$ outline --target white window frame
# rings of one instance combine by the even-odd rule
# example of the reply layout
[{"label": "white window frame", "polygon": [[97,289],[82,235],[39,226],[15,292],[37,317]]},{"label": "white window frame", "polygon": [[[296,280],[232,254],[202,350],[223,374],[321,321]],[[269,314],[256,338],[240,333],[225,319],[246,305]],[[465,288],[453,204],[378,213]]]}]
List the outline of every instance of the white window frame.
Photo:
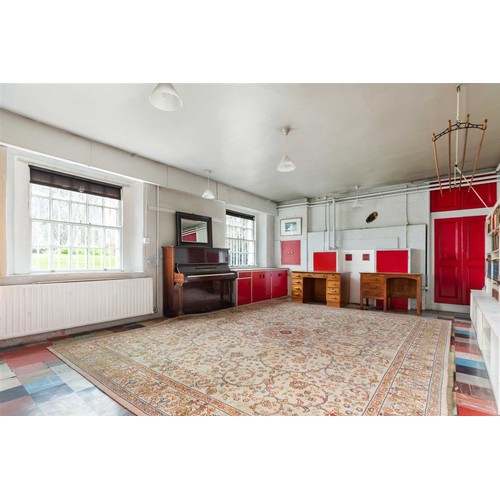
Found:
[{"label": "white window frame", "polygon": [[[56,275],[59,279],[93,279],[97,277],[122,277],[124,273],[144,273],[145,261],[143,239],[145,227],[144,203],[145,197],[145,183],[127,178],[126,180],[117,175],[94,171],[88,167],[53,157],[49,158],[37,153],[24,151],[20,152],[13,148],[7,148],[7,182],[6,249],[5,276],[21,280],[32,276],[37,280]],[[98,181],[111,183],[122,186],[122,219],[121,270],[93,270],[45,272],[30,273],[32,242],[30,208],[30,164],[39,166],[46,169],[52,169],[70,175],[75,175]]]},{"label": "white window frame", "polygon": [[[32,215],[32,201],[33,197],[44,198],[49,200],[49,213],[52,214],[52,207],[54,199],[51,192],[49,196],[37,194],[33,194],[33,183],[29,184],[29,205],[30,231],[30,257],[29,264],[30,274],[63,273],[78,273],[109,272],[119,272],[123,270],[123,219],[122,200],[118,200],[117,213],[118,226],[109,226],[102,224],[84,223],[56,220],[51,218],[47,219],[34,218]],[[120,243],[119,252],[119,257],[120,267],[108,268],[91,269],[87,267],[83,269],[71,269],[71,251],[75,248],[81,248],[87,250],[87,266],[88,264],[88,251],[97,247],[90,247],[87,240],[87,247],[75,247],[67,244],[68,250],[69,269],[53,269],[53,248],[59,248],[52,245],[52,234],[50,235],[49,252],[49,270],[34,270],[32,267],[32,254],[33,250],[32,235],[33,222],[49,223],[54,224],[65,224],[70,226],[70,234],[73,227],[97,228],[118,230]],[[86,220],[89,220],[89,207],[95,206],[104,210],[104,205],[97,205],[89,203],[88,198],[85,203],[86,209]],[[105,264],[105,258],[106,246],[98,248],[103,252],[103,261]],[[71,194],[68,201],[70,204],[70,214],[71,212],[71,195],[72,191],[58,188]]]},{"label": "white window frame", "polygon": [[[232,262],[232,253],[230,249],[229,253],[230,261],[229,265],[232,267],[248,267],[248,268],[257,266],[257,222],[255,214],[247,214],[253,218],[253,239],[249,240],[238,238],[228,237],[228,226],[227,217],[232,216],[226,212],[225,227],[226,236],[225,234],[226,242],[226,246],[230,248],[229,241],[237,241],[254,242],[254,250],[253,254],[254,258],[254,264],[236,264]],[[237,252],[240,254],[247,255],[251,254],[244,252]],[[234,227],[239,227],[237,226],[231,226]],[[231,212],[233,210],[228,210]]]}]

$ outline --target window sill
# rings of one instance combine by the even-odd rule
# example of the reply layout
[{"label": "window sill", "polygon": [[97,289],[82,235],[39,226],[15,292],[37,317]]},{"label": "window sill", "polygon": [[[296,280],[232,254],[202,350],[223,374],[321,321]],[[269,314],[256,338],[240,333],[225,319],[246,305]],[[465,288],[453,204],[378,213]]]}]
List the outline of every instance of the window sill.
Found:
[{"label": "window sill", "polygon": [[15,285],[54,282],[62,282],[99,281],[145,277],[149,277],[145,272],[111,272],[105,273],[101,272],[93,273],[86,272],[84,273],[58,273],[12,275],[0,277],[0,286],[7,285]]}]

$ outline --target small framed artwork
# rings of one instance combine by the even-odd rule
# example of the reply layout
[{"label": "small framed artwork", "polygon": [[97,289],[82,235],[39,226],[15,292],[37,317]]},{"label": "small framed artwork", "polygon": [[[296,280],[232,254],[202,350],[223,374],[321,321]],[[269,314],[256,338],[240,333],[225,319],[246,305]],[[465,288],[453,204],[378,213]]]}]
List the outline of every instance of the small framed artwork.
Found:
[{"label": "small framed artwork", "polygon": [[301,218],[292,218],[288,219],[281,219],[281,229],[280,236],[290,236],[301,235],[302,230],[301,229]]}]

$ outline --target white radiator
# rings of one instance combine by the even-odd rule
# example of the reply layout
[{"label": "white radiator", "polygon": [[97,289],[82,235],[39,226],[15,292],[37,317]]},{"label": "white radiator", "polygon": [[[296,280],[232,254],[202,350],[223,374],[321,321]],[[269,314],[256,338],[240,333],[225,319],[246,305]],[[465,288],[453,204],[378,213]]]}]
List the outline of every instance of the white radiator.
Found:
[{"label": "white radiator", "polygon": [[153,278],[136,278],[112,280],[51,283],[7,286],[0,286],[0,340],[14,338],[34,334],[94,324],[153,313]]}]

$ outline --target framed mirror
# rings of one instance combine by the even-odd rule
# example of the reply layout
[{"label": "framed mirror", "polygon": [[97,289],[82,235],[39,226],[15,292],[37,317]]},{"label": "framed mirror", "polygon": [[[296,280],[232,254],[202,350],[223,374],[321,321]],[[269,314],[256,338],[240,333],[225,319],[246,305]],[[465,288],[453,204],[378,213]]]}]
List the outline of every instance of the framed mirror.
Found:
[{"label": "framed mirror", "polygon": [[210,217],[180,212],[176,212],[176,220],[177,246],[186,245],[195,246],[212,247],[212,220]]}]

